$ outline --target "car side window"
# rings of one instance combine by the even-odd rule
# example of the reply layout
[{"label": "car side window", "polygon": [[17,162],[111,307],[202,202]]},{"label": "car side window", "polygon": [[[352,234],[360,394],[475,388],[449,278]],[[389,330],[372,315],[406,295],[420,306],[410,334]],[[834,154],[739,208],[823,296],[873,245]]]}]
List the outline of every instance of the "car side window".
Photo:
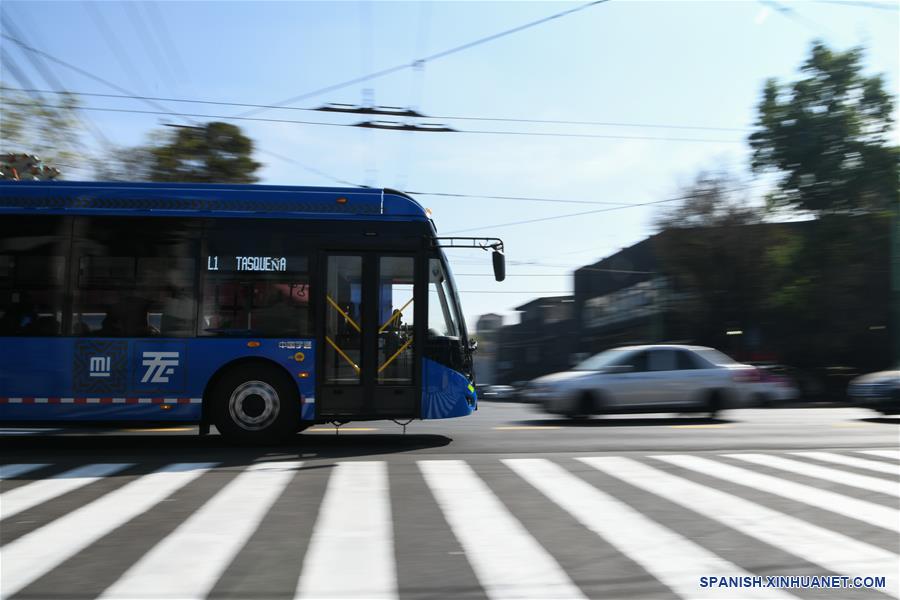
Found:
[{"label": "car side window", "polygon": [[671,371],[676,369],[676,361],[675,352],[672,350],[651,350],[649,353],[649,371]]},{"label": "car side window", "polygon": [[648,370],[648,354],[645,350],[641,352],[638,352],[622,360],[620,364],[629,365],[632,367],[632,372],[644,372]]},{"label": "car side window", "polygon": [[677,353],[677,370],[699,369],[704,368],[700,361],[693,355],[689,352],[680,349]]}]

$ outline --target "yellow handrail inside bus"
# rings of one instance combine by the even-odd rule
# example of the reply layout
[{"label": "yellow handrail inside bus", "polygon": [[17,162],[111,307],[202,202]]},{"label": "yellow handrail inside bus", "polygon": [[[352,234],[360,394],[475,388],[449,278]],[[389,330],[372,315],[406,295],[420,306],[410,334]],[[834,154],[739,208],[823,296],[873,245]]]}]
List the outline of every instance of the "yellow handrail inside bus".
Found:
[{"label": "yellow handrail inside bus", "polygon": [[356,330],[356,331],[361,333],[361,327],[332,299],[330,295],[326,295],[326,299]]},{"label": "yellow handrail inside bus", "polygon": [[412,343],[413,339],[411,336],[410,339],[405,343],[389,358],[378,368],[378,373],[380,373],[392,362]]},{"label": "yellow handrail inside bus", "polygon": [[379,329],[379,333],[381,333],[397,318],[402,315],[403,310],[407,308],[414,300],[414,298],[412,298],[398,310],[394,312],[391,316]]},{"label": "yellow handrail inside bus", "polygon": [[358,375],[360,372],[360,368],[330,337],[326,336],[325,338],[328,343],[336,350],[341,357],[351,365]]}]

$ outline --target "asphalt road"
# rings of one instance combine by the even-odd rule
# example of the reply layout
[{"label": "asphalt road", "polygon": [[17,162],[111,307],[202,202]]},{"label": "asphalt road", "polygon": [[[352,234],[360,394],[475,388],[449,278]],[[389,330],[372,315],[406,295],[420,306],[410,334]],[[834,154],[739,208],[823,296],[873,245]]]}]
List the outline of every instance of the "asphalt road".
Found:
[{"label": "asphalt road", "polygon": [[[406,432],[392,422],[350,423],[339,430],[319,425],[278,448],[233,448],[214,435],[199,438],[195,428],[142,428],[97,432],[81,430],[0,430],[0,597],[25,598],[477,598],[900,598],[900,419],[852,408],[808,408],[729,411],[714,419],[675,415],[611,416],[578,421],[546,416],[520,404],[484,403],[476,415],[464,419],[411,423]],[[822,581],[794,581],[820,587],[766,588],[704,587],[702,577],[759,577],[782,576],[885,576],[885,585],[876,589],[822,589]]]}]

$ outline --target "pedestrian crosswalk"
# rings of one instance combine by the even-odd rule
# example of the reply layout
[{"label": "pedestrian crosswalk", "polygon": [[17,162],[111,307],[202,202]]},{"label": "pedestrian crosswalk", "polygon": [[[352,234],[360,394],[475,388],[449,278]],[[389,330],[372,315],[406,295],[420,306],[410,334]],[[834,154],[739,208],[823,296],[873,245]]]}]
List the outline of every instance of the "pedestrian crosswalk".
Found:
[{"label": "pedestrian crosswalk", "polygon": [[[809,598],[809,590],[766,588],[724,590],[700,585],[701,578],[715,576],[825,575],[886,577],[886,586],[875,590],[835,590],[832,597],[900,597],[900,451],[874,449],[833,451],[484,457],[330,460],[264,456],[248,464],[185,462],[147,466],[136,461],[80,464],[16,463],[0,465],[0,598],[86,597],[175,599],[250,596],[262,598],[364,599],[467,597],[557,599],[608,597],[725,598]],[[296,536],[305,538],[302,544],[283,544]],[[432,514],[427,522],[410,520]]]}]

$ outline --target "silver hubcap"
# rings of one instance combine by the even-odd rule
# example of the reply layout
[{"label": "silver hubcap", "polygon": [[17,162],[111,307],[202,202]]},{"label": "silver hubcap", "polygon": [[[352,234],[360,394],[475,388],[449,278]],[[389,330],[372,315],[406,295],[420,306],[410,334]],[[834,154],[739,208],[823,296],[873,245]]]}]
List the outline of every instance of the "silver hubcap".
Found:
[{"label": "silver hubcap", "polygon": [[264,429],[272,424],[278,416],[280,405],[278,394],[272,386],[265,382],[259,381],[248,381],[237,387],[231,395],[229,402],[229,411],[232,421],[241,428],[248,431],[256,431]]}]

